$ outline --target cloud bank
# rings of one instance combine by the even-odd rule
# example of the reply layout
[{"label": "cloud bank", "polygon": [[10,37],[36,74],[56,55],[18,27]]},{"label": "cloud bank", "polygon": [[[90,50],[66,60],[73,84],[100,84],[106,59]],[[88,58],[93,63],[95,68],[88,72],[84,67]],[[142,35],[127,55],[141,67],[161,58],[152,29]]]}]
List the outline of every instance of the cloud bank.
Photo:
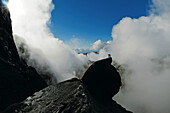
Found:
[{"label": "cloud bank", "polygon": [[98,51],[105,48],[105,46],[109,45],[111,42],[112,41],[107,41],[106,43],[102,43],[101,40],[97,40],[97,41],[93,43],[91,48],[89,49],[96,51]]},{"label": "cloud bank", "polygon": [[[113,59],[117,61],[120,64],[126,65],[126,70],[123,76],[125,86],[124,86],[119,94],[115,98],[122,104],[131,110],[137,113],[170,113],[170,106],[169,108],[170,100],[169,96],[170,94],[170,50],[169,52],[170,44],[170,0],[152,0],[153,3],[152,8],[150,11],[150,15],[146,17],[144,16],[137,19],[133,19],[128,17],[124,18],[116,25],[113,28],[112,34],[113,40],[109,45],[103,46],[100,40],[95,43],[92,48],[95,49],[101,49],[98,55],[93,53],[89,54],[88,58],[94,61],[106,57],[109,52],[112,55]],[[14,34],[16,34],[25,40],[18,39],[16,35],[16,42],[18,46],[21,46],[23,43],[28,46],[29,50],[29,60],[35,60],[38,65],[38,69],[43,70],[45,65],[47,71],[52,72],[59,81],[61,81],[69,78],[75,76],[78,71],[84,69],[83,65],[87,63],[87,57],[79,55],[67,47],[60,39],[54,38],[53,34],[49,31],[48,25],[50,22],[51,12],[54,7],[51,0],[14,0],[10,0],[9,9],[10,7],[12,20]],[[23,52],[21,55],[26,56]],[[32,64],[33,66],[36,64]]]},{"label": "cloud bank", "polygon": [[[56,77],[59,82],[73,77],[77,74],[79,70],[83,70],[84,69],[84,65],[87,60],[84,56],[78,54],[72,50],[60,40],[57,38],[55,38],[48,28],[49,23],[50,25],[51,12],[54,8],[54,5],[52,4],[52,0],[10,0],[8,4],[11,14],[13,30],[13,33],[17,35],[15,35],[15,40],[18,47],[19,47],[24,44],[26,45],[28,51],[26,53],[30,55],[25,55],[25,53],[20,53],[21,56],[25,57],[29,57],[27,62],[31,65],[35,67],[38,67],[38,71],[41,72],[46,71],[51,73]],[[34,60],[36,62],[34,63],[29,63]],[[44,66],[46,67],[44,71]],[[24,40],[21,39],[22,37]]]},{"label": "cloud bank", "polygon": [[131,110],[136,113],[170,113],[170,106],[169,108],[170,100],[169,96],[170,94],[170,49],[169,51],[170,45],[170,4],[170,0],[152,0],[153,4],[151,6],[150,15],[145,17],[145,16],[141,17],[137,19],[133,19],[128,17],[124,18],[116,25],[113,28],[112,34],[113,40],[110,45],[106,48],[100,51],[100,54],[95,56],[96,59],[101,58],[109,53],[112,55],[113,59],[117,61],[118,63],[126,65],[126,71],[123,76],[125,86],[124,86],[119,94],[115,97],[118,101]]}]

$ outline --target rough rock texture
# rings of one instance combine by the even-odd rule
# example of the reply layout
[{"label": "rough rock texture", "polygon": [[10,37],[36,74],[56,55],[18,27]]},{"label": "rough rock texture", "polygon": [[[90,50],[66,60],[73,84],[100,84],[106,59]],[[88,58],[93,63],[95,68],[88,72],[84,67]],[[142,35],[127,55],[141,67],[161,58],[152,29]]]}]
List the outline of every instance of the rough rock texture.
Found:
[{"label": "rough rock texture", "polygon": [[58,84],[56,85],[50,86],[40,91],[35,93],[33,96],[29,97],[24,101],[23,102],[12,106],[5,111],[3,112],[6,113],[15,113],[13,112],[20,113],[131,113],[118,104],[114,101],[113,100],[109,101],[106,103],[101,103],[95,100],[89,93],[84,86],[80,80],[76,79],[72,79]]},{"label": "rough rock texture", "polygon": [[118,93],[119,90],[121,85],[121,78],[115,67],[111,65],[112,61],[112,58],[110,57],[108,58],[94,62],[85,73],[82,79],[82,83],[83,82],[85,86],[95,99],[96,97],[98,101],[99,100],[103,102],[105,102],[112,99],[113,96]]},{"label": "rough rock texture", "polygon": [[17,51],[13,38],[12,34],[12,30],[10,16],[8,9],[0,2],[0,111],[4,109],[8,106],[14,103],[23,101],[27,97],[35,92],[40,90],[47,86],[43,79],[41,78],[35,69],[29,66],[23,61],[20,58]]},{"label": "rough rock texture", "polygon": [[[62,83],[45,88],[47,85],[37,72],[33,67],[27,65],[19,56],[13,39],[10,15],[6,6],[2,5],[0,0],[0,112],[9,113],[131,113],[125,109],[110,98],[105,101],[100,101],[91,91],[87,86],[88,90],[86,88],[80,80],[76,79],[69,80]],[[107,98],[107,95],[103,95],[104,93],[99,91],[104,97],[102,98]],[[103,84],[102,88],[104,88],[108,85]],[[115,81],[113,85],[117,84]],[[33,93],[35,94],[30,97]],[[114,94],[111,92],[112,96]],[[118,91],[116,88],[116,92]],[[90,92],[89,94],[88,89]],[[91,93],[93,96],[92,98]],[[119,84],[119,79],[118,82]],[[115,87],[110,87],[113,88]]]}]

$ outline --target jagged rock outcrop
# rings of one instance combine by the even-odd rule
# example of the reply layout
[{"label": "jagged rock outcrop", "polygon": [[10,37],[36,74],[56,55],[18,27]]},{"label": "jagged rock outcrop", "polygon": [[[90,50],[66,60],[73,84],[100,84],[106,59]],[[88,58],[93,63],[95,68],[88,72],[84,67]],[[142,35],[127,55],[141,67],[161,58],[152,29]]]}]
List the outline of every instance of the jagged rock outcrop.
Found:
[{"label": "jagged rock outcrop", "polygon": [[50,86],[40,91],[35,93],[34,95],[29,97],[21,103],[14,105],[7,109],[4,113],[131,113],[115,102],[116,101],[111,100],[107,102],[101,103],[97,101],[97,100],[93,98],[84,86],[80,80],[76,79],[73,79],[60,83],[56,85]]},{"label": "jagged rock outcrop", "polygon": [[8,10],[6,6],[2,4],[1,0],[0,2],[0,111],[4,109],[8,106],[14,103],[23,101],[26,98],[31,95],[35,92],[40,90],[47,86],[47,85],[34,68],[29,66],[23,61],[21,60],[19,56],[13,39],[11,23],[10,15]]},{"label": "jagged rock outcrop", "polygon": [[114,95],[117,94],[120,88],[121,84],[121,78],[115,67],[111,65],[112,61],[112,58],[110,57],[108,58],[94,62],[85,73],[82,79],[82,81],[88,90],[92,95],[95,99],[96,98],[101,101],[104,102],[111,100]]},{"label": "jagged rock outcrop", "polygon": [[[102,88],[100,92],[99,88],[96,91],[101,94],[98,95],[91,90],[86,83],[88,83],[93,86],[92,80],[96,80],[89,77],[88,76],[92,74],[87,71],[84,77],[90,78],[82,82],[81,80],[75,79],[70,80],[60,83],[56,85],[52,85],[46,88],[47,85],[37,72],[33,67],[27,65],[19,56],[13,39],[11,23],[10,15],[7,8],[0,2],[0,112],[7,113],[131,113],[111,99],[112,96],[118,92],[120,84],[119,75],[113,82],[111,77],[107,78],[104,82],[99,85]],[[110,66],[111,58],[104,60],[105,63],[100,64],[101,61],[94,64],[98,64],[106,66],[105,68],[96,68],[96,70],[100,70],[104,69],[104,71],[99,71],[109,76],[116,73],[113,67]],[[110,90],[103,90],[107,87]],[[99,84],[101,78],[97,80]],[[109,84],[105,84],[108,79]],[[93,88],[97,88],[96,84]],[[103,100],[100,98],[108,98]]]},{"label": "jagged rock outcrop", "polygon": [[[4,111],[3,113],[14,113],[12,112],[19,113],[133,113],[129,111],[128,111],[120,105],[115,102],[117,101],[112,100],[112,96],[113,96],[118,92],[121,85],[121,81],[119,73],[116,70],[113,66],[111,66],[112,59],[110,56],[109,58],[95,62],[86,72],[82,81],[75,78],[58,84],[56,85],[52,85],[38,92],[34,93],[34,95],[29,97],[25,100],[22,102],[9,107],[9,108]],[[104,78],[107,77],[106,79]]]}]

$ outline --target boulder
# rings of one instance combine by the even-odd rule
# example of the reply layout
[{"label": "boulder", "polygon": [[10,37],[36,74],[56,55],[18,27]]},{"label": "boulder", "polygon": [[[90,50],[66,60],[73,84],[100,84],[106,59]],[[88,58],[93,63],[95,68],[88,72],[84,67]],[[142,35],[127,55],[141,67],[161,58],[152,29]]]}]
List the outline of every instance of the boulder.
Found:
[{"label": "boulder", "polygon": [[75,78],[74,79],[68,80],[64,82],[54,85],[52,85],[38,92],[34,93],[34,95],[29,97],[25,100],[22,102],[9,107],[9,108],[4,111],[3,113],[50,113],[132,113],[124,108],[118,104],[117,105],[116,101],[111,100],[105,103],[100,103],[94,98],[91,95],[80,80],[79,80]]},{"label": "boulder", "polygon": [[94,97],[98,100],[102,102],[108,101],[111,100],[114,95],[117,94],[120,88],[121,84],[121,78],[118,72],[115,67],[111,65],[112,61],[112,58],[110,57],[108,58],[94,62],[88,69],[85,73],[82,79],[82,81],[85,86],[91,94]]},{"label": "boulder", "polygon": [[0,112],[7,113],[131,113],[118,104],[110,98],[118,92],[121,84],[120,77],[114,67],[110,65],[112,61],[111,57],[94,63],[85,74],[82,81],[77,79],[72,79],[55,85],[47,86],[45,82],[33,67],[27,65],[19,56],[13,39],[11,23],[10,15],[8,10],[5,5],[3,5],[0,0],[0,62]]}]

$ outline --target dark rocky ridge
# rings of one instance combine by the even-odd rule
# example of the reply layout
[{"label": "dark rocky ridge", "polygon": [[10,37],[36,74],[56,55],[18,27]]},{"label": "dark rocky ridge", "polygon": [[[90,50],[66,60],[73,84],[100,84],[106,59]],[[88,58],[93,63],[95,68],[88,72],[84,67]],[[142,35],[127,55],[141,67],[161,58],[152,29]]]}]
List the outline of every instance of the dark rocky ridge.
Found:
[{"label": "dark rocky ridge", "polygon": [[[38,92],[34,93],[34,95],[29,97],[25,100],[22,102],[9,107],[9,108],[4,111],[3,113],[14,113],[12,112],[21,113],[39,113],[37,112],[44,113],[131,113],[115,102],[112,98],[119,90],[121,83],[120,77],[118,73],[115,69],[115,68],[111,66],[112,58],[111,60],[111,57],[106,59],[95,62],[86,72],[84,76],[85,76],[86,79],[83,78],[82,81],[75,78],[58,84],[56,85],[52,85]],[[105,77],[102,76],[104,75]],[[107,79],[102,79],[105,78]]]},{"label": "dark rocky ridge", "polygon": [[47,85],[34,68],[27,65],[19,56],[13,39],[11,23],[10,15],[8,10],[7,7],[0,2],[0,111],[4,109],[8,106],[14,103],[19,102],[23,100],[34,93],[35,92],[40,90],[47,86]]},{"label": "dark rocky ridge", "polygon": [[6,113],[15,113],[13,112],[20,113],[130,113],[132,112],[128,111],[114,101],[112,100],[102,103],[99,102],[91,96],[80,80],[76,79],[72,79],[58,84],[56,85],[50,86],[40,91],[35,93],[34,95],[27,98],[27,99],[20,103],[12,106],[5,111],[3,112]]},{"label": "dark rocky ridge", "polygon": [[[56,85],[50,86],[44,89],[47,85],[37,72],[33,67],[27,65],[19,56],[13,39],[11,23],[10,16],[8,9],[0,2],[0,60],[0,112],[9,113],[15,113],[13,112],[22,113],[39,113],[37,112],[46,113],[103,113],[131,113],[125,109],[111,99],[109,99],[106,101],[102,102],[92,94],[90,90],[88,91],[81,81],[77,79],[74,79],[63,82]],[[35,94],[30,97],[33,93]],[[3,109],[8,108],[5,110]],[[103,84],[105,83],[100,83]]]}]

